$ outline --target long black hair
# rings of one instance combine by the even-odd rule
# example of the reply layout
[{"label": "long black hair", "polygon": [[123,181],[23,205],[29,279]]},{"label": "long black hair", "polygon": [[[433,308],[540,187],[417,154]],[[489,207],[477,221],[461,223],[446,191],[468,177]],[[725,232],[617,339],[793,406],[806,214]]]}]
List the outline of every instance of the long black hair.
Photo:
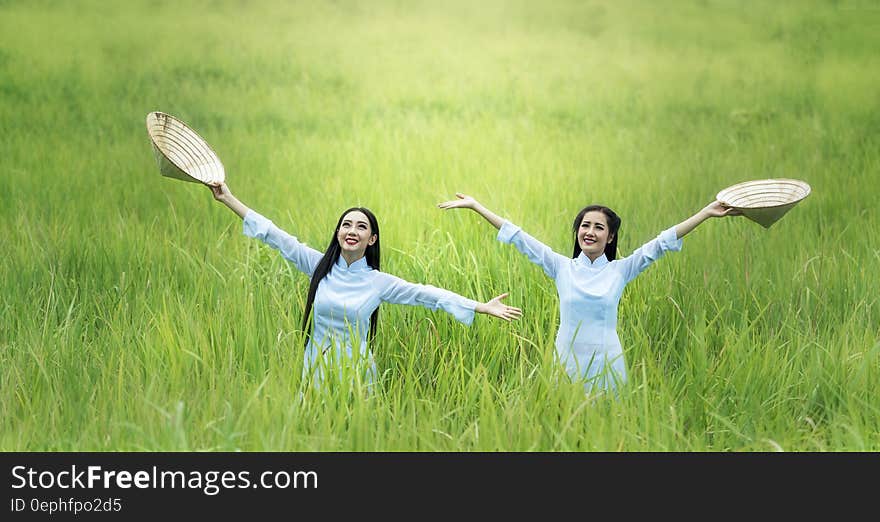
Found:
[{"label": "long black hair", "polygon": [[577,258],[582,251],[579,244],[577,235],[581,223],[585,214],[592,211],[600,211],[607,217],[609,230],[609,241],[606,243],[604,253],[609,261],[616,259],[617,246],[619,239],[619,230],[621,223],[621,219],[614,211],[607,207],[600,205],[591,205],[582,209],[577,215],[573,223],[574,245],[572,258]]},{"label": "long black hair", "polygon": [[[317,289],[320,281],[330,273],[341,254],[341,248],[337,238],[340,227],[344,218],[348,213],[356,211],[360,212],[367,216],[370,224],[371,234],[376,236],[376,240],[372,245],[368,245],[365,252],[366,263],[375,270],[380,270],[380,241],[378,221],[375,216],[369,209],[362,207],[354,207],[346,210],[342,213],[338,221],[328,247],[315,269],[310,282],[306,304],[304,312],[302,328],[305,334],[305,342],[307,346],[310,336],[311,314]],[[378,307],[371,315],[371,323],[368,342],[372,345],[376,331],[379,311]]]}]

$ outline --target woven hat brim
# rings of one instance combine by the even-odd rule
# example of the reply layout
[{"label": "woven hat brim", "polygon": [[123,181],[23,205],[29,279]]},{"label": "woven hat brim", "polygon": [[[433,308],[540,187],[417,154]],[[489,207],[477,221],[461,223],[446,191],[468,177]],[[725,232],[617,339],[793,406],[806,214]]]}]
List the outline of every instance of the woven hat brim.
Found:
[{"label": "woven hat brim", "polygon": [[218,156],[203,138],[181,120],[165,113],[155,111],[148,114],[146,120],[147,129],[160,172],[164,176],[185,181],[212,184],[225,181],[225,170]]},{"label": "woven hat brim", "polygon": [[748,181],[725,188],[717,194],[716,199],[726,205],[739,210],[749,219],[758,223],[767,228],[779,220],[798,203],[809,195],[812,188],[805,182],[798,180],[784,179],[769,179]]}]

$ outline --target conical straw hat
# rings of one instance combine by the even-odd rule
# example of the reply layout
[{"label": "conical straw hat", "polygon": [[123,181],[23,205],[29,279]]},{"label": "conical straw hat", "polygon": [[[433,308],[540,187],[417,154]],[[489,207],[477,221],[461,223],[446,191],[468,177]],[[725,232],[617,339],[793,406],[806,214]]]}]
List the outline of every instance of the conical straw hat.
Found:
[{"label": "conical straw hat", "polygon": [[777,221],[795,205],[810,194],[811,188],[808,184],[802,181],[793,179],[765,179],[744,182],[725,188],[717,194],[716,199],[728,206],[738,209],[748,218],[767,228]]},{"label": "conical straw hat", "polygon": [[225,181],[225,170],[219,158],[206,141],[182,121],[168,114],[160,112],[150,112],[146,118],[146,126],[161,173],[164,176],[191,182],[211,184]]}]

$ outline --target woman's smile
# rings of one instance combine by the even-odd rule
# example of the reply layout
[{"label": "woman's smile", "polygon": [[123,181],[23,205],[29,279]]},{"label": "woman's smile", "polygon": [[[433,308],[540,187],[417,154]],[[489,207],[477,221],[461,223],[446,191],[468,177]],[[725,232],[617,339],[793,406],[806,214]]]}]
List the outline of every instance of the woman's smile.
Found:
[{"label": "woman's smile", "polygon": [[580,247],[584,254],[592,260],[594,260],[603,254],[610,237],[606,216],[602,212],[596,211],[592,211],[584,214],[580,227]]},{"label": "woman's smile", "polygon": [[359,211],[352,211],[344,216],[337,232],[337,240],[347,262],[350,263],[364,256],[366,250],[368,246],[374,243],[377,236],[373,234],[369,221],[366,215]]}]

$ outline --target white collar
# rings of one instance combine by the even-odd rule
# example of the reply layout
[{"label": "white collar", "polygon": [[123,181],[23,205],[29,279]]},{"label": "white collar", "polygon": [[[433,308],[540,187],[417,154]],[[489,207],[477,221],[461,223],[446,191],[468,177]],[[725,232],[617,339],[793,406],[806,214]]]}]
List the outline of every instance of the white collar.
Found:
[{"label": "white collar", "polygon": [[585,266],[592,268],[599,268],[609,263],[608,259],[604,253],[595,260],[591,262],[589,258],[582,251],[577,258],[577,261]]},{"label": "white collar", "polygon": [[348,265],[343,256],[340,254],[336,262],[336,266],[342,269],[349,271],[360,271],[369,270],[370,268],[366,261],[366,257],[364,256],[355,261],[350,265]]}]

